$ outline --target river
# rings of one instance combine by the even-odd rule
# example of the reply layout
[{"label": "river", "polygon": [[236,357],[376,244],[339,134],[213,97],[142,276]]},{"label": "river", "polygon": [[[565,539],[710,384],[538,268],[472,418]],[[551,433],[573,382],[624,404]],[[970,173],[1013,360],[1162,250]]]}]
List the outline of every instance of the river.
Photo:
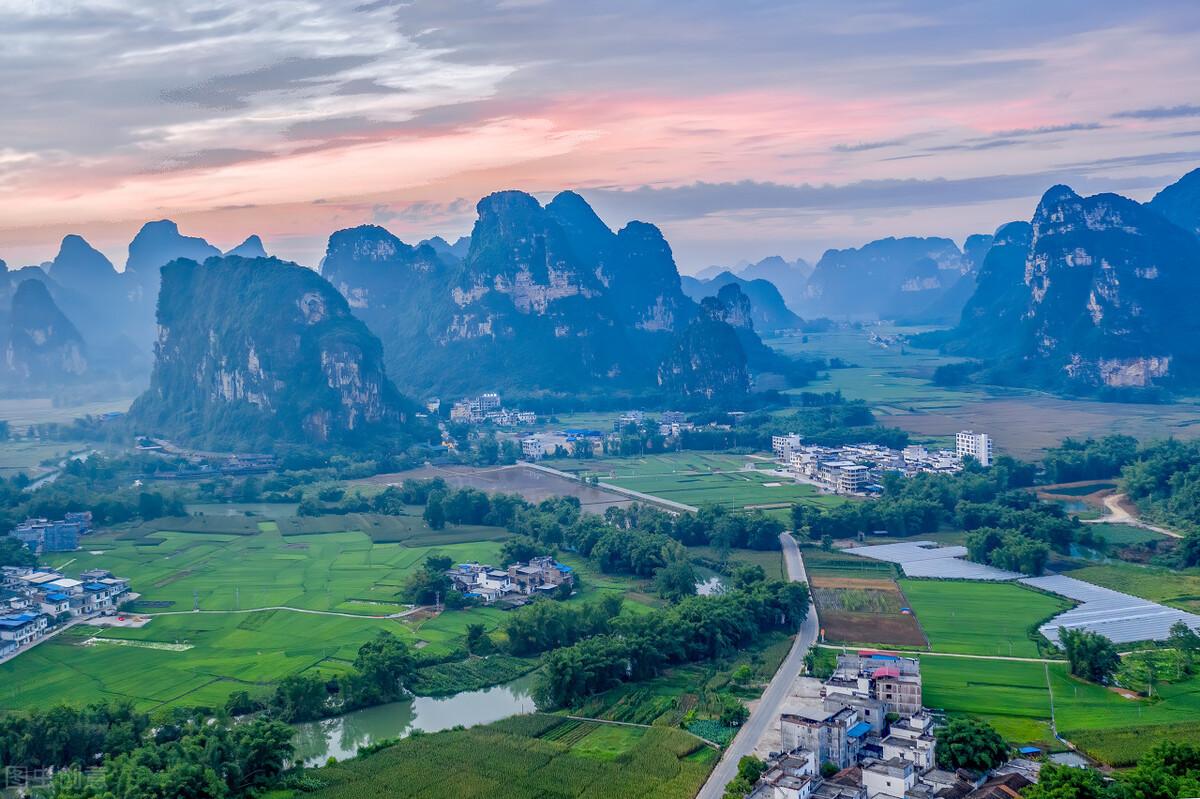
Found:
[{"label": "river", "polygon": [[466,727],[493,722],[514,715],[532,712],[537,709],[531,696],[534,676],[530,674],[508,683],[481,690],[465,692],[449,697],[422,697],[359,710],[325,720],[296,724],[295,759],[309,766],[324,764],[331,756],[341,760],[354,757],[360,747],[382,740],[406,737],[414,731],[435,732],[461,725]]}]

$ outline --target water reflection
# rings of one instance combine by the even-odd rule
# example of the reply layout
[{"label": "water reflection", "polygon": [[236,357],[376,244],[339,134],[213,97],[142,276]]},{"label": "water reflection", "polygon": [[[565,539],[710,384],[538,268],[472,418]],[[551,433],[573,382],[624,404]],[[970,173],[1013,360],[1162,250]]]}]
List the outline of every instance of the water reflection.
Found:
[{"label": "water reflection", "polygon": [[536,708],[532,698],[533,675],[528,675],[506,684],[441,698],[418,697],[411,700],[358,710],[333,719],[296,724],[295,757],[309,766],[323,764],[331,756],[341,760],[354,756],[360,747],[384,739],[405,737],[415,730],[435,732],[459,725],[466,726],[489,723],[514,715],[533,712]]}]

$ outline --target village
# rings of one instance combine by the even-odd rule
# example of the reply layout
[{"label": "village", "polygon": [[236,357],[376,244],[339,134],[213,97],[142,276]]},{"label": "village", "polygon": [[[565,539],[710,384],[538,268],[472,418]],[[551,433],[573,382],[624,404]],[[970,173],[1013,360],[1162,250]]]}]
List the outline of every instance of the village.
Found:
[{"label": "village", "polygon": [[794,433],[772,436],[772,450],[781,475],[812,484],[836,494],[865,495],[881,493],[882,476],[889,471],[908,477],[922,473],[953,473],[961,470],[966,457],[974,458],[982,466],[990,466],[993,458],[993,445],[990,435],[967,430],[957,433],[955,450],[942,449],[932,450],[920,445],[912,445],[898,450],[874,444],[857,444],[835,447],[806,444],[801,435]]},{"label": "village", "polygon": [[838,654],[832,674],[820,685],[818,694],[794,698],[778,718],[778,748],[765,753],[766,767],[750,795],[751,799],[1010,799],[1037,780],[1040,751],[1028,746],[1015,758],[988,773],[937,768],[935,727],[940,723],[922,703],[920,660],[885,652],[864,650]]}]

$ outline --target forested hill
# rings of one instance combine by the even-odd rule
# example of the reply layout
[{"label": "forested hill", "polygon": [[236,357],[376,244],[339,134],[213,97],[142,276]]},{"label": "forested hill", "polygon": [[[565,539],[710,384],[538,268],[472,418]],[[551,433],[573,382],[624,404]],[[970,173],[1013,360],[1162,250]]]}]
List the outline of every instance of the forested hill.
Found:
[{"label": "forested hill", "polygon": [[1064,185],[1049,188],[1036,208],[1030,224],[1016,223],[1002,228],[985,259],[975,290],[955,330],[925,339],[947,351],[985,358],[987,380],[1118,398],[1189,389],[1200,384],[1200,320],[1187,306],[1200,292],[1200,240],[1194,232],[1198,173],[1194,171],[1146,206],[1114,193],[1083,197]]},{"label": "forested hill", "polygon": [[269,451],[274,442],[338,443],[355,441],[370,435],[400,432],[412,426],[415,407],[398,392],[384,371],[381,344],[351,312],[346,300],[314,271],[274,259],[229,256],[198,262],[178,260],[164,268],[158,307],[159,340],[150,388],[133,405],[129,417],[140,432],[164,434],[175,440],[215,448]]},{"label": "forested hill", "polygon": [[[389,369],[404,390],[417,394],[457,394],[490,389],[582,395],[615,391],[633,392],[690,391],[744,394],[750,383],[729,371],[748,358],[727,321],[702,316],[699,306],[684,294],[670,247],[656,226],[634,221],[614,233],[578,194],[563,191],[544,207],[529,194],[508,190],[482,198],[466,254],[461,260],[446,247],[410,246],[378,226],[364,226],[334,233],[320,271],[347,299],[354,310],[383,341]],[[683,347],[689,352],[688,371],[698,380],[662,381],[664,362],[676,358]],[[712,330],[703,348],[697,346],[693,324],[698,318]]]}]

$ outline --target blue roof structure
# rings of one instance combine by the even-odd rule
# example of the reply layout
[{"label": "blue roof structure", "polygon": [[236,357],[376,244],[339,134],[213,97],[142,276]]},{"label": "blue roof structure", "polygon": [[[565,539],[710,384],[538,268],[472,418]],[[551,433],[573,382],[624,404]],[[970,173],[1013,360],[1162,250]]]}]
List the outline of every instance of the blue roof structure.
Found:
[{"label": "blue roof structure", "polygon": [[871,725],[866,722],[859,722],[848,730],[847,735],[850,738],[860,738],[866,735],[871,729]]},{"label": "blue roof structure", "polygon": [[1025,755],[1030,755],[1041,754],[1042,750],[1038,747],[1031,746],[1019,747],[1019,753]]},{"label": "blue roof structure", "polygon": [[107,589],[106,585],[98,583],[92,582],[84,584],[83,588],[88,591],[102,591]]},{"label": "blue roof structure", "polygon": [[55,602],[68,601],[70,596],[60,593],[51,593],[46,595],[46,599]]}]

